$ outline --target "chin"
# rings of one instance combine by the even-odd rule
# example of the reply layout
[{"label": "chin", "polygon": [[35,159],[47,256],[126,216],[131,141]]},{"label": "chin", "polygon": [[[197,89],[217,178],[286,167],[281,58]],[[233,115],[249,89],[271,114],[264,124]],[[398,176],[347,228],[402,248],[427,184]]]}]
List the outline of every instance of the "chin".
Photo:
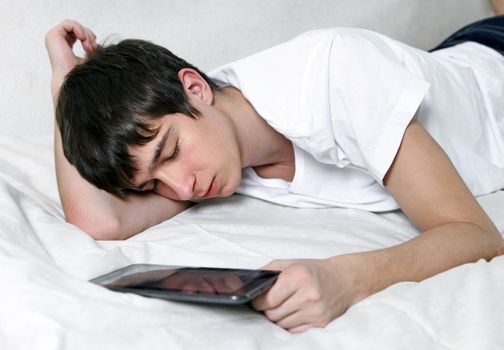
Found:
[{"label": "chin", "polygon": [[228,197],[234,194],[235,190],[235,188],[230,187],[232,186],[227,186],[223,188],[222,187],[221,193],[216,196],[217,197]]},{"label": "chin", "polygon": [[229,197],[235,193],[235,191],[239,184],[231,183],[232,184],[228,184],[222,188],[220,192],[217,196],[220,197]]}]

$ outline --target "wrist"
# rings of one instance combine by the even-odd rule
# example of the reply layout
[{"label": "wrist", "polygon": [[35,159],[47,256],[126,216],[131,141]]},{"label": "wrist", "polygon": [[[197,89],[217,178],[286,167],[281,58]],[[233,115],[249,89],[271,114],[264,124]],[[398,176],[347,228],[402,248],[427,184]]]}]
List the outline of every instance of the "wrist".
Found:
[{"label": "wrist", "polygon": [[56,105],[57,97],[58,99],[59,92],[64,80],[65,75],[53,74],[51,81],[51,92],[53,97],[53,101],[54,105]]},{"label": "wrist", "polygon": [[376,288],[377,282],[375,268],[369,261],[365,253],[356,253],[350,254],[336,256],[328,259],[328,263],[334,266],[334,270],[342,274],[338,276],[338,280],[343,279],[345,284],[349,286],[351,291],[350,296],[350,302],[352,305],[369,296],[377,292]]}]

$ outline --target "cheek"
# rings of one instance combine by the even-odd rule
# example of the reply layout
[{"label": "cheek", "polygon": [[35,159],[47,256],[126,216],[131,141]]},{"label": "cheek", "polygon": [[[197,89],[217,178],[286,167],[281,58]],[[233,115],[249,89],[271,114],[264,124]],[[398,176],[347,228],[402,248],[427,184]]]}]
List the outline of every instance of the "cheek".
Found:
[{"label": "cheek", "polygon": [[209,118],[204,121],[209,122],[197,131],[199,132],[198,139],[194,141],[202,146],[202,151],[206,158],[202,160],[204,161],[209,158],[211,160],[216,160],[223,158],[230,161],[230,157],[234,158],[234,155],[237,151],[237,146],[236,137],[234,130],[229,121],[225,120],[223,116],[216,116],[211,123]]},{"label": "cheek", "polygon": [[160,181],[159,181],[154,192],[159,195],[166,198],[174,200],[181,200],[178,196],[171,188]]},{"label": "cheek", "polygon": [[241,165],[238,147],[235,137],[228,126],[217,125],[213,125],[209,123],[204,125],[197,129],[186,133],[180,141],[180,154],[179,161],[183,164],[177,164],[178,170],[185,173],[206,172],[216,171],[219,169],[238,166],[241,172]]},{"label": "cheek", "polygon": [[218,150],[215,149],[214,145],[208,143],[204,141],[187,142],[183,149],[181,147],[181,151],[179,159],[177,160],[180,171],[184,173],[192,173],[200,171],[207,170],[215,161],[215,154],[218,154]]}]

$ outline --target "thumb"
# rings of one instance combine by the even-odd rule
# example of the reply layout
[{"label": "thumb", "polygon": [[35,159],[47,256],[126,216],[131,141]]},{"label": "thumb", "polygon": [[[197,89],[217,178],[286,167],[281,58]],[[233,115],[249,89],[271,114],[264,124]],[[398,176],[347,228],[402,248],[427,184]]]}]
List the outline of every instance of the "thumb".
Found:
[{"label": "thumb", "polygon": [[274,260],[260,268],[264,270],[275,270],[282,271],[285,269],[295,261],[291,260]]}]

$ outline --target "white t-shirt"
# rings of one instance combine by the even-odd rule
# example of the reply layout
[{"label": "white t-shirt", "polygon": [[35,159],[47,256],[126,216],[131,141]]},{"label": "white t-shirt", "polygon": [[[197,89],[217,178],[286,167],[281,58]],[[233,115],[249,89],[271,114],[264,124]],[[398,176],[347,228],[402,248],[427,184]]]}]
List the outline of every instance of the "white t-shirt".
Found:
[{"label": "white t-shirt", "polygon": [[414,48],[377,33],[360,29],[336,28],[308,32],[285,43],[210,71],[208,75],[222,86],[233,86],[240,90],[260,115],[275,129],[293,142],[295,155],[295,175],[292,183],[277,179],[262,179],[251,168],[243,169],[243,179],[236,192],[287,206],[302,207],[343,207],[377,211],[388,211],[400,207],[383,185],[383,179],[397,153],[405,130],[414,115],[445,151],[474,195],[482,195],[504,188],[504,59],[498,52],[479,44],[470,42],[431,53]]}]

